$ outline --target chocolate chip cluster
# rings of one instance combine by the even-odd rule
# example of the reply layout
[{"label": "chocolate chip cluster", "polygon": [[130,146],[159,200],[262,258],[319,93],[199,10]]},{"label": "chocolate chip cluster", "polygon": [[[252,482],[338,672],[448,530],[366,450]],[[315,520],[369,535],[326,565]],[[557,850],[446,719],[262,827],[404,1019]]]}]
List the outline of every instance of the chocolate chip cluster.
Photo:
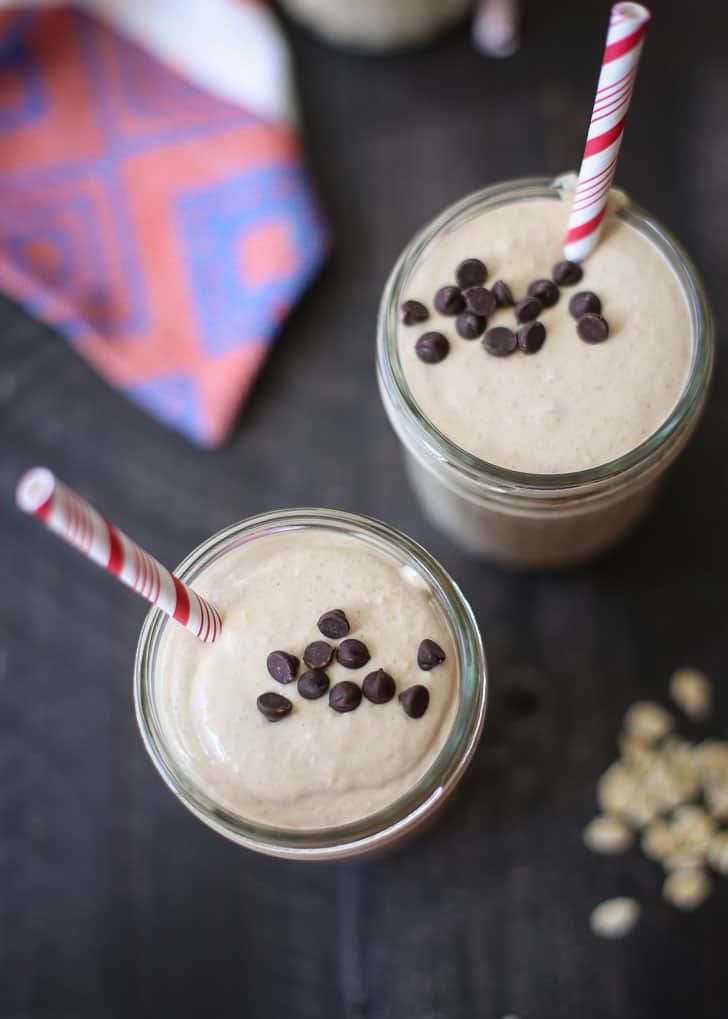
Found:
[{"label": "chocolate chip cluster", "polygon": [[609,332],[608,322],[601,315],[602,306],[600,298],[594,293],[590,291],[576,293],[569,303],[569,312],[577,321],[577,333],[585,341],[591,343],[598,343],[608,338]]},{"label": "chocolate chip cluster", "polygon": [[[543,310],[556,304],[560,296],[560,287],[573,286],[581,280],[583,273],[578,263],[563,260],[552,267],[552,278],[535,279],[528,287],[526,297],[516,301],[508,284],[497,279],[489,290],[484,285],[488,276],[486,264],[478,258],[467,258],[455,270],[456,285],[449,284],[439,288],[433,298],[434,307],[441,315],[455,318],[455,330],[462,339],[469,340],[482,336],[482,344],[487,353],[500,357],[508,356],[518,349],[528,355],[540,350],[546,340],[546,328],[538,319]],[[575,295],[569,305],[569,311],[577,321],[577,333],[585,342],[596,343],[606,339],[609,334],[608,323],[601,316],[601,302],[595,294],[586,291]],[[450,342],[442,332],[429,331],[422,334],[415,343],[416,355],[426,364],[435,364],[445,359],[450,350]],[[402,322],[408,326],[420,324],[429,318],[428,307],[418,300],[407,300],[401,306]],[[517,323],[515,330],[500,325],[487,330],[488,320],[498,307],[512,307]]]},{"label": "chocolate chip cluster", "polygon": [[[317,700],[329,692],[328,705],[339,714],[355,710],[360,704],[363,696],[373,704],[383,704],[392,700],[396,692],[396,683],[392,676],[381,668],[366,674],[360,686],[351,681],[342,681],[331,687],[326,669],[334,659],[345,668],[356,670],[366,665],[370,659],[369,649],[361,640],[349,637],[350,625],[346,615],[342,609],[333,609],[324,613],[318,620],[317,627],[324,637],[341,642],[335,646],[324,640],[312,641],[303,652],[303,660],[308,669],[299,676],[300,660],[296,655],[280,650],[272,651],[267,657],[267,669],[273,679],[285,685],[297,680],[297,691],[304,700]],[[424,685],[416,684],[405,689],[397,696],[402,708],[410,718],[420,718],[429,706],[429,691]],[[278,721],[290,714],[294,706],[290,699],[274,692],[265,692],[257,698],[257,708],[270,722]],[[445,654],[438,644],[425,638],[418,647],[417,662],[421,670],[428,671],[445,661]]]}]

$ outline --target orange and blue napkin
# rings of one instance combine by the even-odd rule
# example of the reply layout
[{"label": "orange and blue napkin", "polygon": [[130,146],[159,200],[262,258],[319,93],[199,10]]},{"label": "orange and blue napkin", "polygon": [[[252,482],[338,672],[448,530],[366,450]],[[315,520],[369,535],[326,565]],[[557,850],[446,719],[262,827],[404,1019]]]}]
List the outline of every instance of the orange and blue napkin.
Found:
[{"label": "orange and blue napkin", "polygon": [[281,322],[317,270],[327,248],[327,233],[306,175],[296,123],[285,44],[267,7],[252,0],[89,0],[82,6],[0,12],[0,289],[56,328],[108,381],[162,421],[204,446],[216,445],[227,436]]}]

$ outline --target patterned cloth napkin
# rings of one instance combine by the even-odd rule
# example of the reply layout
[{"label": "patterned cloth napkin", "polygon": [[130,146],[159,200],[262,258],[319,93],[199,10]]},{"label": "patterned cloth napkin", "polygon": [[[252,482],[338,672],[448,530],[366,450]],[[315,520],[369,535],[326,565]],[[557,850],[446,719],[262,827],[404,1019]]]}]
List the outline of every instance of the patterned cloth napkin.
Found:
[{"label": "patterned cloth napkin", "polygon": [[228,433],[280,323],[312,277],[326,252],[327,237],[304,171],[296,129],[286,46],[267,7],[253,0],[88,0],[72,9],[35,1],[33,11],[0,1],[0,289],[58,329],[106,379],[162,421],[207,447],[219,443]]}]

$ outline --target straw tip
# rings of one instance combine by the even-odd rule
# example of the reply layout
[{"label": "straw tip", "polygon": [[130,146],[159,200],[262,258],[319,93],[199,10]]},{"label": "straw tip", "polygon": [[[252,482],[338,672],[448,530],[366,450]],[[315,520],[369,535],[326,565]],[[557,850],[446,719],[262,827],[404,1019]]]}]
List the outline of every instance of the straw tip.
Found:
[{"label": "straw tip", "polygon": [[24,473],[19,480],[16,487],[16,504],[23,512],[32,514],[37,512],[52,496],[56,482],[53,473],[45,467],[33,467]]},{"label": "straw tip", "polygon": [[483,3],[473,22],[472,39],[474,46],[486,56],[501,58],[513,55],[519,49],[519,17],[518,6],[515,0],[497,4]]},{"label": "straw tip", "polygon": [[614,15],[633,22],[637,25],[646,23],[652,18],[652,12],[647,7],[641,4],[632,2],[619,2],[614,5],[612,9]]}]

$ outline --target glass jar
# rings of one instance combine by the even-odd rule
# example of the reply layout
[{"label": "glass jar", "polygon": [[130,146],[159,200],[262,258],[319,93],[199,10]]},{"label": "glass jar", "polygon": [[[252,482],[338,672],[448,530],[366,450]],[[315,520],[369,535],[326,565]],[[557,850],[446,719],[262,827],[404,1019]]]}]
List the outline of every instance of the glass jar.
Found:
[{"label": "glass jar", "polygon": [[282,0],[283,7],[291,14],[333,44],[377,51],[382,51],[424,43],[465,15],[472,6],[472,0],[368,0],[361,2],[354,0]]},{"label": "glass jar", "polygon": [[341,826],[314,830],[276,828],[251,821],[222,807],[196,785],[172,753],[161,724],[155,696],[158,654],[165,627],[178,625],[157,609],[151,609],[143,625],[135,656],[134,691],[137,720],[147,750],[165,782],[186,807],[208,826],[240,845],[273,856],[302,859],[333,859],[365,853],[388,845],[423,824],[452,792],[472,757],[482,732],[486,703],[486,665],[481,637],[471,608],[450,576],[425,550],[403,534],[378,521],[349,513],[317,509],[275,511],[241,521],[213,535],[187,556],[174,573],[192,586],[206,569],[244,543],[284,530],[328,531],[353,537],[416,573],[437,604],[450,631],[458,659],[459,701],[452,729],[434,762],[408,793],[375,814]]},{"label": "glass jar", "polygon": [[714,356],[714,333],[710,306],[695,267],[671,234],[650,215],[630,203],[616,213],[660,250],[676,274],[686,297],[692,329],[692,358],[684,388],[674,408],[658,430],[620,458],[592,468],[561,474],[531,474],[504,468],[475,457],[450,441],[421,411],[410,390],[400,362],[397,339],[399,306],[410,276],[425,250],[444,232],[450,232],[488,208],[536,198],[564,201],[567,191],[561,179],[531,178],[498,184],[474,193],[451,206],[416,235],[401,255],[386,284],[378,316],[377,368],[380,392],[388,417],[403,446],[407,472],[427,518],[465,551],[514,567],[556,567],[576,564],[594,557],[621,539],[636,524],[654,500],[660,478],[686,444],[699,419],[706,398]]}]

